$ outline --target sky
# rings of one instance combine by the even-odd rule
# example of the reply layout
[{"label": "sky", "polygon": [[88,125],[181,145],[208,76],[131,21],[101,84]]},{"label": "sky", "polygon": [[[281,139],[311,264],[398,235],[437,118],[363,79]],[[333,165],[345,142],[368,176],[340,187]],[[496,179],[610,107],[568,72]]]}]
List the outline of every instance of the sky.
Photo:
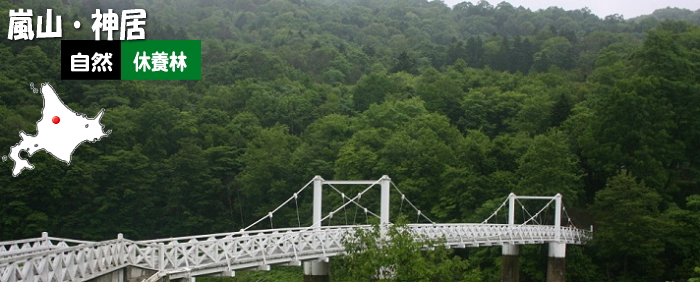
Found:
[{"label": "sky", "polygon": [[[642,15],[651,14],[654,10],[669,7],[685,8],[694,11],[700,9],[700,1],[696,0],[508,0],[507,2],[516,7],[521,6],[528,8],[534,11],[541,9],[545,9],[551,6],[557,6],[567,10],[575,10],[587,7],[595,14],[602,18],[608,15],[617,14],[623,15],[625,19],[633,18]],[[471,2],[475,4],[480,0],[443,0],[447,5],[452,6],[461,2]],[[495,6],[503,0],[487,0],[491,5]]]}]

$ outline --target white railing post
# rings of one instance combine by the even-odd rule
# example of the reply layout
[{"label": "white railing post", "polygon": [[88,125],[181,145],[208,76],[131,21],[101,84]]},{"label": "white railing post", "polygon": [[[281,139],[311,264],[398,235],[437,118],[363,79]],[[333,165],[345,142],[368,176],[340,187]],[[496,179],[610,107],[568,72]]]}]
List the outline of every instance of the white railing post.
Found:
[{"label": "white railing post", "polygon": [[118,265],[116,266],[118,267],[124,263],[124,261],[122,255],[122,250],[124,246],[123,239],[123,235],[122,233],[118,233],[117,240],[118,238],[117,245],[117,250],[116,255],[118,259],[117,262]]},{"label": "white railing post", "polygon": [[42,232],[42,242],[43,240],[44,247],[50,247],[51,245],[50,239],[48,237],[48,232]]},{"label": "white railing post", "polygon": [[158,264],[159,270],[163,271],[165,268],[165,247],[164,243],[160,243],[158,244],[159,248],[159,266]]}]

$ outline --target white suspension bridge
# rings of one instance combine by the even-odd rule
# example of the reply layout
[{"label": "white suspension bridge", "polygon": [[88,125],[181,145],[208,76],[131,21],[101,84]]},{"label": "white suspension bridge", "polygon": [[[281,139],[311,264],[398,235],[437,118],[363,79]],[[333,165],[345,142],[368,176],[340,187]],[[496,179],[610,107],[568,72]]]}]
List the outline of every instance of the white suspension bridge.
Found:
[{"label": "white suspension bridge", "polygon": [[[518,246],[526,244],[549,244],[548,281],[564,281],[565,273],[564,261],[566,244],[584,244],[591,239],[592,231],[574,228],[562,202],[562,196],[520,196],[511,193],[495,212],[481,223],[435,223],[408,200],[387,175],[377,180],[325,180],[318,175],[278,207],[251,225],[237,232],[137,241],[126,239],[120,234],[113,240],[95,242],[52,237],[45,233],[39,238],[0,242],[0,282],[31,281],[53,282],[70,281],[165,281],[175,279],[194,280],[196,276],[215,275],[233,276],[237,270],[252,269],[269,270],[271,265],[303,265],[306,281],[329,281],[329,258],[345,254],[343,239],[359,228],[371,228],[371,225],[321,225],[351,204],[363,210],[366,216],[377,217],[382,228],[392,224],[389,220],[390,186],[401,196],[401,206],[405,200],[415,211],[417,216],[428,220],[428,224],[408,224],[412,233],[428,239],[444,239],[448,248],[502,246],[502,281],[519,281]],[[274,214],[284,206],[295,201],[298,221],[298,196],[313,183],[313,225],[306,227],[249,230],[266,219],[272,222]],[[341,206],[322,217],[322,188],[326,184],[344,200]],[[376,214],[358,203],[362,196],[375,186],[380,186],[380,214]],[[520,199],[544,200],[549,202],[535,214],[529,214]],[[333,185],[369,185],[351,199]],[[553,203],[555,220],[551,226],[537,220]],[[517,225],[515,221],[516,203],[520,205],[527,219]],[[498,218],[498,212],[508,206],[507,223],[489,223]],[[561,226],[562,215],[567,217],[568,226]]]}]

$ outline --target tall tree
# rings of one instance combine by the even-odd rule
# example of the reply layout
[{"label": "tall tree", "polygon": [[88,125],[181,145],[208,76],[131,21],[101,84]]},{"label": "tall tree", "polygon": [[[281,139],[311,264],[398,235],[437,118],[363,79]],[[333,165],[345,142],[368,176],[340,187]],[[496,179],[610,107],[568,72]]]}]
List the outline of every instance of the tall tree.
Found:
[{"label": "tall tree", "polygon": [[471,37],[467,40],[466,47],[466,61],[468,66],[476,68],[482,68],[484,65],[483,57],[485,52],[483,47],[483,43],[480,37]]},{"label": "tall tree", "polygon": [[556,127],[560,126],[569,116],[571,112],[572,108],[571,102],[566,94],[561,93],[558,98],[552,109],[551,118],[550,117],[551,122],[551,126]]},{"label": "tall tree", "polygon": [[359,112],[365,111],[370,108],[370,105],[383,102],[386,96],[387,95],[396,92],[397,90],[392,80],[389,79],[386,74],[380,73],[373,73],[361,78],[356,85],[353,94],[354,109]]},{"label": "tall tree", "polygon": [[580,181],[581,173],[576,156],[572,154],[568,144],[567,139],[563,132],[553,128],[548,134],[536,136],[526,153],[518,159],[519,168],[517,172],[521,179],[518,183],[518,191],[522,194],[545,195],[553,195],[560,192],[567,200],[575,203],[583,193],[582,186]]},{"label": "tall tree", "polygon": [[660,237],[663,233],[664,223],[658,219],[661,198],[658,193],[639,182],[629,172],[623,171],[611,178],[605,188],[597,193],[593,207],[596,214],[596,240],[592,243],[596,246],[598,258],[607,262],[605,267],[608,274],[608,279],[622,281],[636,281],[650,279],[659,280],[664,271],[664,262],[657,256],[665,249]]},{"label": "tall tree", "polygon": [[407,52],[403,51],[397,58],[397,62],[391,69],[390,73],[405,72],[416,75],[418,72],[416,59],[409,56]]}]

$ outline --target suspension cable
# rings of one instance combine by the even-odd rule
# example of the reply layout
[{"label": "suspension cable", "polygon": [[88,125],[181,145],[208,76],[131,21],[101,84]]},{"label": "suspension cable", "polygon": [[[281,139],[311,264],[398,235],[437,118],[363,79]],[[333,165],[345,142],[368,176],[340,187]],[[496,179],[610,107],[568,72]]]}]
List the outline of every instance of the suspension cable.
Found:
[{"label": "suspension cable", "polygon": [[294,194],[295,201],[296,211],[298,222],[298,227],[301,227],[300,223],[300,219],[299,210],[298,206],[297,193]]},{"label": "suspension cable", "polygon": [[485,220],[480,223],[483,224],[484,224],[488,222],[492,217],[497,216],[498,211],[505,206],[508,201],[510,196],[506,198],[501,205],[497,208],[495,212]]},{"label": "suspension cable", "polygon": [[[532,218],[534,217],[533,215],[529,213],[529,212],[524,206],[520,200],[516,198],[516,201],[520,204],[522,209],[523,209],[523,216],[525,219],[525,213]],[[540,225],[541,223],[535,219],[532,220],[537,224]]]},{"label": "suspension cable", "polygon": [[[303,232],[308,230],[312,228],[318,223],[320,224],[322,221],[329,217],[329,215],[332,216],[332,214],[338,211],[352,202],[353,203],[357,204],[354,200],[360,198],[362,194],[363,194],[376,185],[381,181],[381,178],[370,185],[365,189],[359,193],[355,197],[351,199],[340,207],[335,210],[331,212],[325,217],[321,219],[317,222],[315,222],[310,226],[299,231]],[[379,218],[380,217],[373,213],[371,213],[375,216]],[[365,207],[365,211],[367,212],[367,210]]]},{"label": "suspension cable", "polygon": [[354,214],[353,225],[357,224],[356,223],[357,211],[359,207],[356,205],[355,213]]},{"label": "suspension cable", "polygon": [[309,186],[314,181],[313,179],[310,181],[294,194],[293,196],[289,198],[284,202],[272,211],[270,212],[265,216],[257,220],[257,221],[250,225],[242,229],[241,230],[241,231],[245,231],[250,228],[254,226],[273,214],[274,213],[293,199],[296,199],[296,195],[301,192]]},{"label": "suspension cable", "polygon": [[575,229],[576,227],[576,226],[573,221],[572,221],[570,216],[569,216],[567,211],[566,210],[565,206],[562,203],[562,209],[567,218],[568,223],[570,223]]},{"label": "suspension cable", "polygon": [[[348,204],[351,202],[357,206],[358,206],[365,209],[367,208],[363,206],[356,201],[352,199],[347,198],[347,196],[338,189],[331,184],[326,184],[328,185],[334,190],[338,193],[340,194],[343,199],[344,204],[339,208],[337,209],[343,208],[344,210],[347,203]],[[367,211],[371,214],[376,217],[380,217],[378,215],[370,211]],[[348,199],[349,202],[346,203],[344,199]]]},{"label": "suspension cable", "polygon": [[[551,203],[555,201],[556,198],[554,196],[543,208],[538,211],[535,215],[536,216],[543,212],[546,208],[550,206]],[[530,221],[532,221],[534,217],[532,217],[520,225],[520,226],[524,226],[525,225]]]},{"label": "suspension cable", "polygon": [[413,207],[417,212],[418,210],[418,216],[422,216],[431,223],[435,224],[435,222],[433,221],[424,214],[406,197],[404,193],[400,191],[396,185],[392,181],[391,183],[394,188],[402,195],[402,199],[405,199],[411,207]]},{"label": "suspension cable", "polygon": [[[345,223],[345,225],[348,225],[347,212],[345,206],[343,209],[344,213]],[[343,194],[341,195],[343,199],[343,204],[345,204],[345,195]]]}]

